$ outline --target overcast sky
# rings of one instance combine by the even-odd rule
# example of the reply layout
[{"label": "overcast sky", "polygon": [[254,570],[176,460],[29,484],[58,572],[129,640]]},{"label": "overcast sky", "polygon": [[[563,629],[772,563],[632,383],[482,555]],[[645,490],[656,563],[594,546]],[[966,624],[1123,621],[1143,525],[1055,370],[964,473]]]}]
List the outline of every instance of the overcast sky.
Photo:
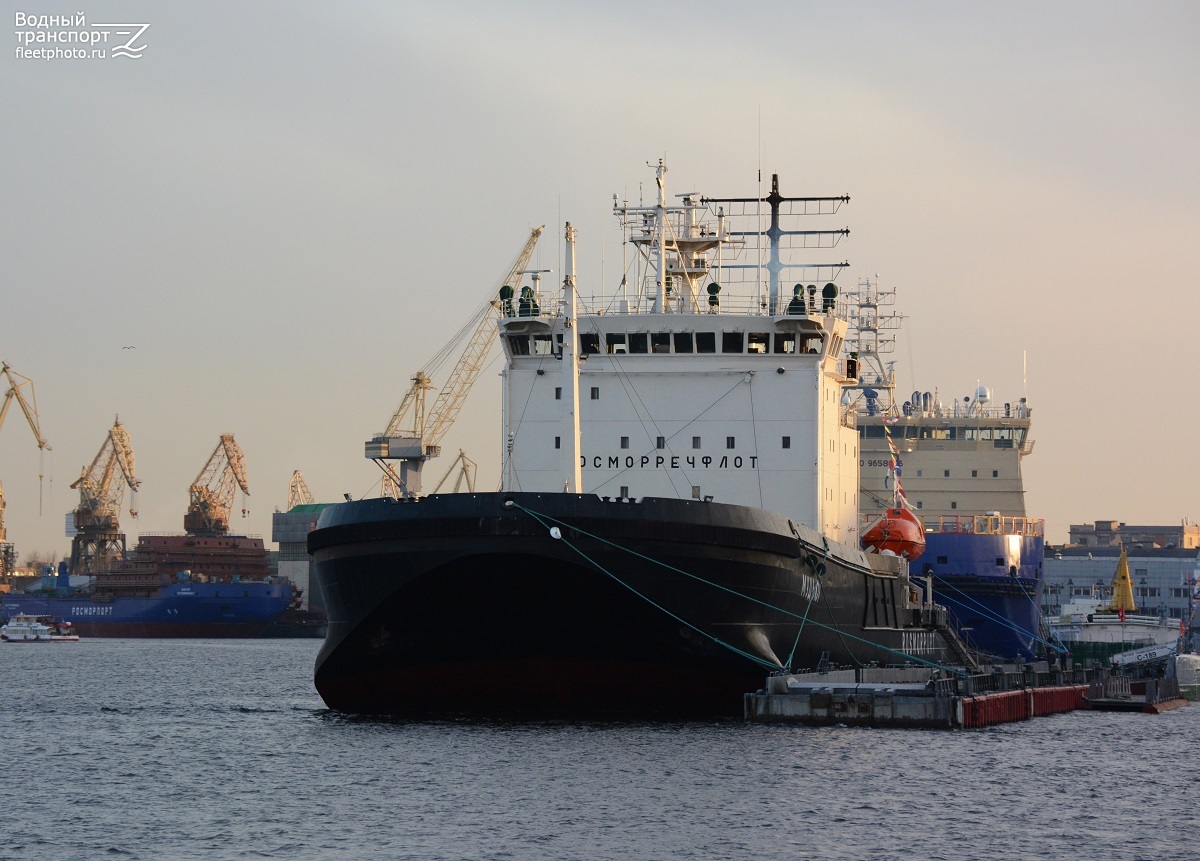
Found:
[{"label": "overcast sky", "polygon": [[[181,532],[189,488],[223,433],[234,433],[248,460],[250,516],[233,528],[266,537],[296,468],[322,501],[377,493],[378,469],[363,457],[363,440],[384,428],[410,381],[499,281],[533,225],[548,225],[536,263],[558,269],[562,220],[576,224],[581,292],[611,292],[621,273],[611,194],[634,196],[651,178],[645,162],[667,157],[671,190],[730,196],[753,194],[757,168],[780,174],[784,194],[849,195],[846,285],[873,273],[898,290],[906,320],[897,354],[901,390],[936,390],[946,401],[988,384],[999,401],[1030,398],[1037,448],[1023,463],[1029,514],[1046,518],[1050,539],[1064,541],[1069,524],[1111,518],[1137,524],[1197,519],[1196,265],[1200,191],[1200,3],[1088,2],[604,3],[162,3],[6,4],[11,47],[19,46],[15,16],[83,11],[89,24],[147,22],[141,58],[52,59],[0,56],[0,147],[7,174],[0,217],[0,358],[34,381],[42,429],[52,447],[41,470],[33,438],[15,407],[0,430],[0,476],[6,495],[8,536],[20,553],[69,554],[63,519],[78,501],[69,486],[95,455],[118,413],[136,448],[140,519],[123,518],[126,533]],[[465,449],[480,465],[479,488],[495,489],[499,474],[499,368],[494,363],[481,378],[443,450]],[[450,465],[433,462],[427,483]]]}]

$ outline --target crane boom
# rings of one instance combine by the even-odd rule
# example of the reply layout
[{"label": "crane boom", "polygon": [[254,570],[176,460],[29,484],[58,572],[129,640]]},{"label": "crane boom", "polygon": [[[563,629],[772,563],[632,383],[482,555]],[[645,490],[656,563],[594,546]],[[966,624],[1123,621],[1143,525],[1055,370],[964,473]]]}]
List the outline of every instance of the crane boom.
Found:
[{"label": "crane boom", "polygon": [[[76,511],[76,526],[81,527],[80,515],[90,518],[101,517],[112,518],[112,525],[116,527],[116,519],[126,485],[135,493],[141,482],[136,477],[135,460],[130,436],[117,418],[108,433],[105,440],[90,466],[82,470],[80,478],[71,484],[71,488],[80,490],[80,507]],[[119,474],[121,481],[113,481]]]},{"label": "crane boom", "polygon": [[309,489],[304,479],[300,470],[295,470],[292,475],[289,485],[289,496],[288,509],[289,511],[299,505],[306,504],[310,505],[315,503],[315,498]]},{"label": "crane boom", "polygon": [[[413,382],[384,432],[366,442],[365,454],[383,469],[385,494],[393,487],[398,493],[411,495],[420,492],[421,463],[440,454],[439,443],[454,423],[473,384],[483,369],[487,355],[497,336],[496,321],[498,288],[515,283],[526,268],[545,227],[532,228],[530,235],[501,281],[447,346],[412,378]],[[469,331],[467,344],[431,407],[425,411],[426,393],[433,388],[428,371]],[[387,460],[401,460],[399,472]]]},{"label": "crane boom", "polygon": [[[13,371],[7,362],[0,363],[0,373],[7,379],[8,388],[0,405],[0,428],[3,428],[4,421],[13,400],[17,401],[33,433],[39,449],[39,458],[43,450],[52,450],[40,431],[40,425],[36,405],[36,396],[31,379]],[[5,505],[2,491],[0,491],[0,543],[6,540],[6,530],[4,524],[4,513]],[[29,388],[30,398],[28,402],[21,391],[25,386]],[[39,485],[43,477],[41,463],[39,463]],[[39,498],[39,514],[41,507],[41,503]]]},{"label": "crane boom", "polygon": [[[488,311],[494,307],[496,294],[494,290],[486,309],[481,314],[468,343],[430,410],[425,425],[425,445],[436,446],[448,431],[458,415],[470,389],[484,367],[484,361],[497,336],[497,327],[494,319]],[[519,273],[527,267],[544,227],[531,229],[530,237],[503,279],[500,285],[513,285],[519,278]]]},{"label": "crane boom", "polygon": [[465,481],[469,493],[473,493],[475,488],[475,482],[476,464],[460,449],[458,455],[431,493],[438,493],[457,467],[457,473],[453,489],[454,494],[458,492]]},{"label": "crane boom", "polygon": [[[0,371],[7,379],[9,387],[5,394],[3,403],[0,407],[0,428],[3,427],[4,420],[14,398],[21,408],[34,435],[39,449],[52,450],[41,433],[36,405],[36,396],[34,392],[32,380],[13,371],[7,362],[0,362]],[[29,388],[32,403],[25,398],[21,390],[25,387]]]},{"label": "crane boom", "polygon": [[[108,571],[110,563],[125,556],[125,537],[119,527],[119,513],[126,486],[135,496],[140,482],[136,477],[134,453],[130,437],[117,418],[90,466],[82,469],[80,478],[70,486],[80,491],[80,502],[74,513],[76,533],[73,537],[70,570],[76,574],[89,574]],[[131,514],[136,518],[137,510],[131,507]]]},{"label": "crane boom", "polygon": [[236,488],[240,488],[245,495],[249,495],[244,455],[231,434],[223,434],[210,457],[189,489],[189,508],[184,520],[185,530],[191,535],[225,535],[228,531],[230,513]]}]

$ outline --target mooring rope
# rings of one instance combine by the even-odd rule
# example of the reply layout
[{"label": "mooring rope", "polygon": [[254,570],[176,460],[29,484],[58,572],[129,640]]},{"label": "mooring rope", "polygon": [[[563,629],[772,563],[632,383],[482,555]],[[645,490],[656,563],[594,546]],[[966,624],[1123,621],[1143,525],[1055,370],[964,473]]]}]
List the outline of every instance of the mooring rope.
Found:
[{"label": "mooring rope", "polygon": [[[543,515],[527,508],[514,500],[509,500],[512,506],[529,515],[549,531],[548,521],[661,567],[748,601],[795,619],[807,618],[788,610],[750,596],[650,557],[605,538],[588,532],[549,515]],[[669,616],[713,641],[741,655],[773,669],[781,669],[776,663],[765,660],[725,642],[683,619],[650,599],[609,571],[565,538],[560,531],[560,535],[556,537],[598,570]],[[880,643],[843,631],[835,625],[826,625],[810,618],[810,624],[838,634],[840,638],[846,638],[877,648],[902,658],[951,673],[963,673],[961,669],[945,666],[936,662],[892,648]],[[827,538],[824,558],[828,560],[829,548]],[[848,649],[843,639],[843,647]]]},{"label": "mooring rope", "polygon": [[[945,586],[962,596],[966,601],[957,600],[948,595],[944,596],[947,601],[965,609],[976,611],[1007,628],[1030,637],[1038,643],[1056,650],[1065,652],[1066,648],[1061,648],[1061,640],[1058,646],[1041,638],[1039,634],[1026,629],[1004,616],[994,611],[956,586],[945,577],[929,571],[925,576],[931,576]],[[1033,600],[1026,590],[1022,589],[1031,602]],[[1043,618],[1041,612],[1035,605],[1039,618]]]}]

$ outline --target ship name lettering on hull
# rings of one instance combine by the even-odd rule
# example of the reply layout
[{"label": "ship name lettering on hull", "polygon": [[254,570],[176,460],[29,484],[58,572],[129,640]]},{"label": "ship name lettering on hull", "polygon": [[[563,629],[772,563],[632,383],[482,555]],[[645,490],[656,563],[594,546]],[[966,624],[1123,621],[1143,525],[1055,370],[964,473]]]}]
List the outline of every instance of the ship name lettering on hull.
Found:
[{"label": "ship name lettering on hull", "polygon": [[70,611],[70,615],[111,615],[113,611],[112,606],[82,606],[80,607],[72,607]]},{"label": "ship name lettering on hull", "polygon": [[757,469],[758,456],[723,456],[718,458],[710,456],[610,456],[601,455],[593,456],[581,455],[580,460],[581,467],[599,469],[663,468],[678,469],[714,468],[719,469]]}]

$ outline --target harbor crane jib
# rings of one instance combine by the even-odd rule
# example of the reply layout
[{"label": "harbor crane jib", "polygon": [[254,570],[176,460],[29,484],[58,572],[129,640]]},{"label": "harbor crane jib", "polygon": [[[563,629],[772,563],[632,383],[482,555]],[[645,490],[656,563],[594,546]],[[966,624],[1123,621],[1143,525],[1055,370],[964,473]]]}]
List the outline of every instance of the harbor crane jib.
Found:
[{"label": "harbor crane jib", "polygon": [[[0,373],[5,377],[8,386],[3,401],[0,405],[0,429],[2,429],[7,414],[14,399],[18,403],[33,433],[39,449],[39,488],[44,474],[41,459],[43,453],[51,448],[41,433],[33,383],[31,379],[13,371],[8,363],[0,361]],[[4,523],[4,498],[2,486],[0,484],[0,542],[6,541],[6,531]],[[24,397],[23,389],[28,389],[29,398]]]},{"label": "harbor crane jib", "polygon": [[[421,493],[421,470],[424,463],[441,452],[440,442],[454,423],[473,384],[483,369],[486,358],[497,337],[499,309],[496,297],[503,286],[511,296],[512,286],[526,268],[545,226],[531,229],[530,236],[503,278],[464,326],[436,356],[412,377],[412,383],[383,433],[374,436],[365,443],[365,456],[378,464],[383,471],[383,495],[398,497],[413,497]],[[430,407],[426,409],[426,394],[434,388],[429,371],[443,360],[456,343],[460,343],[465,336],[467,343],[451,373]],[[398,468],[391,461],[399,461]]]},{"label": "harbor crane jib", "polygon": [[289,485],[289,491],[288,512],[299,505],[308,505],[315,504],[315,498],[306,483],[300,470],[294,470]]},{"label": "harbor crane jib", "polygon": [[474,493],[475,485],[476,463],[467,456],[461,448],[458,455],[434,488],[432,493],[438,493],[446,483],[452,474],[455,475],[455,481],[451,492],[458,493],[465,482],[468,493]]},{"label": "harbor crane jib", "polygon": [[80,478],[70,486],[80,492],[80,501],[74,513],[75,535],[72,540],[71,573],[88,574],[108,571],[112,562],[125,557],[125,537],[119,526],[119,515],[126,487],[132,492],[130,515],[137,518],[136,495],[140,482],[136,477],[134,452],[129,434],[121,424],[118,416],[89,467],[82,468]]},{"label": "harbor crane jib", "polygon": [[[240,488],[245,497],[250,494],[246,476],[244,455],[231,434],[223,434],[209,459],[189,489],[189,507],[184,519],[185,530],[192,536],[210,536],[228,534],[230,514],[236,489]],[[243,517],[248,514],[248,509],[242,508]]]}]

